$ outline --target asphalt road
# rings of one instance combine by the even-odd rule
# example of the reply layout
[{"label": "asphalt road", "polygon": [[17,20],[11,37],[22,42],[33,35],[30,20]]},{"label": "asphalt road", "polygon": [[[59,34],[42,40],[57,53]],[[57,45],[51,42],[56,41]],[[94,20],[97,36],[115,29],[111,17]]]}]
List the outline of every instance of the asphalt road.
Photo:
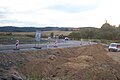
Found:
[{"label": "asphalt road", "polygon": [[[42,48],[40,49],[45,49],[58,48],[63,48],[74,47],[88,45],[95,44],[97,44],[93,42],[81,41],[83,42],[79,41],[62,41],[64,42],[59,42],[56,44],[52,42],[53,43],[39,44],[20,44],[19,46],[20,50],[38,50],[36,49],[40,47]],[[15,47],[15,45],[0,45],[0,51],[14,51]],[[33,48],[36,47],[37,47],[37,48]]]}]

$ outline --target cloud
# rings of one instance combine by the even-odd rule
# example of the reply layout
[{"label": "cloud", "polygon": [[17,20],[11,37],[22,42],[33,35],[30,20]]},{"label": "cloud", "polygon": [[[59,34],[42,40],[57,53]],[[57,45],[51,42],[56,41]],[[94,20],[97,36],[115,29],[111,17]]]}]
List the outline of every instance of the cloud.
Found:
[{"label": "cloud", "polygon": [[7,15],[9,13],[7,8],[1,7],[0,8],[0,18],[5,18]]},{"label": "cloud", "polygon": [[[0,24],[4,26],[10,26],[8,25],[16,26],[17,25],[19,27],[34,27],[34,26],[37,27],[44,26],[48,26],[44,24],[39,24],[37,23],[24,21],[12,20],[0,20]],[[6,23],[7,23],[7,24],[6,25]],[[35,26],[35,25],[36,25],[37,26]]]},{"label": "cloud", "polygon": [[[62,11],[70,13],[82,12],[91,10],[97,8],[99,5],[99,1],[95,0],[58,0],[58,2],[56,2],[56,4],[49,6],[48,5],[48,9],[53,9],[57,11]],[[54,1],[55,1],[56,0],[54,0]]]},{"label": "cloud", "polygon": [[113,24],[119,24],[120,18],[119,13],[120,15],[119,6],[120,1],[118,0],[0,0],[0,25],[9,25],[20,26],[18,25],[25,26],[42,26],[40,27],[50,26],[67,27],[77,27],[90,26],[101,27],[101,26],[105,21],[107,18],[108,22],[109,22]]},{"label": "cloud", "polygon": [[82,12],[91,10],[97,8],[98,5],[87,5],[89,6],[81,5],[74,6],[72,5],[54,5],[56,6],[52,6],[48,8],[53,9],[66,12],[71,13]]}]

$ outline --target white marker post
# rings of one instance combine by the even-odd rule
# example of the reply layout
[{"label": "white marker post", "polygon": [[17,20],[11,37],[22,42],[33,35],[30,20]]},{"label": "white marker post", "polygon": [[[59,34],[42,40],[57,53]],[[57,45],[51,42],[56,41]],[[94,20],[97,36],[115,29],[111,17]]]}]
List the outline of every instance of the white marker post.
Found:
[{"label": "white marker post", "polygon": [[81,41],[80,45],[84,44],[83,43],[83,39],[81,37],[80,43]]},{"label": "white marker post", "polygon": [[54,47],[58,47],[57,46],[58,41],[56,40],[54,44]]},{"label": "white marker post", "polygon": [[19,40],[16,40],[16,50],[19,50]]}]

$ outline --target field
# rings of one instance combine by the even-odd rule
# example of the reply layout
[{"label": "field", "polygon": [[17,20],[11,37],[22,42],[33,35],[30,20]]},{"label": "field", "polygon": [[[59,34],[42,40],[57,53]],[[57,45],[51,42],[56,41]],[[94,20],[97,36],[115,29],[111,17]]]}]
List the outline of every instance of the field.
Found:
[{"label": "field", "polygon": [[23,33],[0,33],[0,44],[15,44],[16,40],[19,40],[21,44],[27,43],[31,43],[34,42],[34,36],[33,38],[34,35]]},{"label": "field", "polygon": [[[71,48],[61,49],[63,48],[53,49],[44,50],[34,51],[24,51],[6,52],[1,52],[0,55],[0,62],[1,60],[0,67],[0,74],[1,74],[0,78],[2,77],[5,79],[11,78],[13,74],[24,79],[25,80],[120,80],[120,64],[107,55],[108,54],[109,54],[102,45],[98,44],[97,45],[93,45],[80,47]],[[15,73],[17,74],[14,74]]]},{"label": "field", "polygon": [[53,34],[56,35],[65,35],[65,36],[69,35],[72,31],[43,31],[42,34],[45,35],[50,35],[51,32],[55,33]]},{"label": "field", "polygon": [[[53,32],[55,36],[56,35],[62,35],[62,34],[67,36],[68,35],[73,31],[42,31],[42,35],[48,35],[46,36],[51,35],[49,34]],[[35,32],[4,32],[0,32],[0,35],[8,34],[9,35],[11,33],[14,35],[35,35]]]},{"label": "field", "polygon": [[[28,44],[35,43],[35,32],[0,32],[0,44],[15,44],[16,39],[17,40],[20,40],[20,43],[23,44]],[[72,32],[71,31],[43,31],[42,33],[42,37],[48,38],[46,37],[51,36],[49,35],[53,32],[55,36],[56,35],[63,35],[61,34],[66,35],[70,35],[68,34]],[[47,41],[43,41],[41,42],[45,42]]]}]

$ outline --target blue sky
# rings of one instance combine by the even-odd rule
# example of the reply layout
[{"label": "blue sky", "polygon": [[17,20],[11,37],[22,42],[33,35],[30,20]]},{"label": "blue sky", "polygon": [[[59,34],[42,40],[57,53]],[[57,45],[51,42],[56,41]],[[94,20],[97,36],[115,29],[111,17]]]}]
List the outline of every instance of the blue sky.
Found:
[{"label": "blue sky", "polygon": [[112,25],[116,25],[117,27],[120,23],[120,13],[119,9],[120,5],[119,6],[120,1],[118,0],[0,0],[0,26],[17,26],[21,27],[23,26],[27,27],[31,26],[42,27],[50,26],[59,27],[99,27],[99,29],[104,22],[105,24],[105,20],[109,20],[107,21]]}]

